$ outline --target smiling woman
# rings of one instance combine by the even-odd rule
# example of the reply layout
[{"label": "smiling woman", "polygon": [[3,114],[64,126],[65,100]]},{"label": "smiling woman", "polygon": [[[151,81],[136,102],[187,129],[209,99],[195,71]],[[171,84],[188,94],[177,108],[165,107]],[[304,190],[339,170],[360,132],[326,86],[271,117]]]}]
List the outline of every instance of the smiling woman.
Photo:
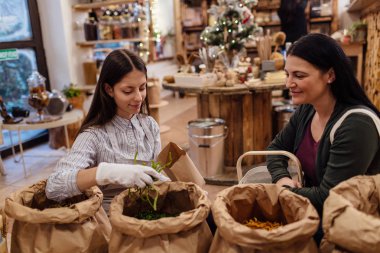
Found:
[{"label": "smiling woman", "polygon": [[[335,133],[333,143],[330,142],[330,133],[334,125],[345,112],[353,108],[360,108],[370,111],[379,117],[380,113],[365,94],[355,76],[348,59],[338,44],[330,37],[320,34],[310,34],[303,37],[292,45],[287,52],[288,57],[285,68],[288,77],[285,85],[290,89],[293,103],[299,106],[287,125],[275,138],[269,146],[268,150],[283,150],[291,152],[297,156],[301,163],[305,178],[304,187],[300,187],[299,183],[292,180],[287,170],[287,159],[282,156],[267,156],[268,169],[271,174],[273,183],[287,187],[292,191],[308,198],[321,215],[324,202],[328,195],[331,188],[343,181],[360,174],[376,174],[380,172],[380,161],[379,136],[374,122],[369,116],[362,113],[350,114],[341,124]],[[315,238],[319,241],[322,230]]]},{"label": "smiling woman", "polygon": [[134,164],[134,157],[137,152],[140,160],[147,161],[146,165],[156,158],[161,149],[160,135],[158,124],[152,117],[148,116],[148,103],[146,94],[147,78],[147,69],[142,59],[130,51],[122,49],[111,52],[104,61],[90,109],[70,152],[58,162],[55,173],[50,176],[47,183],[46,192],[48,198],[58,201],[77,195],[95,185],[100,185],[104,195],[103,205],[106,211],[112,198],[127,187],[137,186],[142,188],[146,185],[153,183],[154,179],[165,181],[169,179],[149,167]]}]

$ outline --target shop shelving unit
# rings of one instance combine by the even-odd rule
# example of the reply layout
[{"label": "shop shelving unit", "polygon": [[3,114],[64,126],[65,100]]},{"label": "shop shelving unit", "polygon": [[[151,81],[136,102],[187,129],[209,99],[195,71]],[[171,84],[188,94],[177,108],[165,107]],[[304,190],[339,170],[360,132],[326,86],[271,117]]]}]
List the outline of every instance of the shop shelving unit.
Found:
[{"label": "shop shelving unit", "polygon": [[[308,24],[310,31],[318,31],[318,27],[324,26],[329,29],[322,30],[330,34],[338,30],[338,14],[337,12],[338,8],[337,6],[338,0],[331,0],[332,16],[326,16],[316,17],[312,18],[307,16]],[[280,21],[271,21],[267,22],[263,22],[258,25],[263,26],[264,30],[269,29],[273,32],[280,31],[280,27],[281,25]],[[277,5],[268,5],[264,7],[259,6],[253,9],[254,14],[265,12],[269,13],[272,12],[277,12],[279,5],[279,1]],[[366,1],[364,0],[355,0],[358,1]]]},{"label": "shop shelving unit", "polygon": [[[207,11],[210,1],[204,0],[195,1],[200,3],[199,6],[187,6],[184,0],[174,0],[175,29],[176,50],[177,54],[183,55],[188,57],[192,52],[197,52],[201,46],[201,42],[199,38],[200,34],[208,24]],[[197,24],[193,25],[189,24],[185,24],[184,19],[185,9],[191,9],[193,8],[197,8],[201,10],[201,18],[202,24]],[[198,38],[197,42],[195,38]]]},{"label": "shop shelving unit", "polygon": [[[149,57],[149,61],[154,60],[154,38],[149,36],[148,38],[144,37],[138,38],[127,38],[123,39],[105,40],[83,41],[78,41],[76,44],[81,47],[93,47],[99,44],[109,43],[122,42],[148,42]],[[92,3],[76,4],[72,5],[72,9],[77,12],[84,12],[88,11],[92,9],[99,9],[102,7],[132,3],[136,3],[136,0],[111,0],[107,1]],[[144,2],[148,4],[149,8],[149,17],[153,16],[151,12],[152,1],[150,0],[141,0],[137,2]],[[149,23],[149,30],[152,31],[153,24],[151,18],[149,18],[150,22]]]}]

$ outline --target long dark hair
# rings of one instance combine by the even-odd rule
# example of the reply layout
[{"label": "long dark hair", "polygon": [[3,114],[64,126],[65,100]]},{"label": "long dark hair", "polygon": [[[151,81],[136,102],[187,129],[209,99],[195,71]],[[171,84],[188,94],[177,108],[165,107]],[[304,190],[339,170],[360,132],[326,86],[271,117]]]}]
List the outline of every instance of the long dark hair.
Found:
[{"label": "long dark hair", "polygon": [[336,41],[327,35],[317,33],[313,33],[304,36],[294,43],[292,45],[288,50],[287,55],[291,55],[299,57],[313,65],[323,73],[325,73],[332,68],[335,73],[335,79],[331,84],[332,93],[338,102],[352,106],[359,105],[364,105],[368,107],[376,113],[380,118],[380,112],[369,99],[362,88],[359,82],[356,78],[351,64],[349,59],[345,54],[343,50]]},{"label": "long dark hair", "polygon": [[[105,83],[112,87],[128,74],[134,70],[138,70],[145,74],[147,79],[147,69],[143,60],[133,52],[125,49],[119,49],[111,52],[106,58],[103,64],[90,108],[88,113],[78,133],[78,134],[82,132],[86,129],[92,126],[101,126],[107,123],[115,116],[117,107],[114,100],[105,90]],[[140,109],[140,113],[149,114],[148,98],[146,97]]]},{"label": "long dark hair", "polygon": [[294,15],[295,16],[297,12],[297,8],[302,6],[302,0],[281,0],[280,6],[278,10],[278,14],[281,20],[281,22],[286,24],[293,23],[291,22],[295,19]]}]

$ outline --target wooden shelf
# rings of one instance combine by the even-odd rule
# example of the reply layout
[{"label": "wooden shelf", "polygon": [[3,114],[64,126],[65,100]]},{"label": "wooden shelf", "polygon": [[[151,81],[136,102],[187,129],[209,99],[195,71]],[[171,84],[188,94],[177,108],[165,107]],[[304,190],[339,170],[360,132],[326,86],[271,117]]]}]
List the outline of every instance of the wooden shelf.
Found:
[{"label": "wooden shelf", "polygon": [[186,48],[186,50],[191,52],[196,51],[198,51],[201,47],[202,46],[197,46],[195,47],[190,47]]},{"label": "wooden shelf", "polygon": [[[109,43],[126,42],[141,42],[146,41],[146,38],[129,38],[131,39],[126,39],[108,40],[101,40],[87,41],[77,42],[77,45],[83,47],[92,47],[96,45],[96,44]],[[150,41],[154,41],[156,39],[152,37],[151,37],[147,39]]]},{"label": "wooden shelf", "polygon": [[281,25],[281,22],[279,21],[273,21],[269,22],[263,22],[257,25],[260,26],[265,26],[263,27],[268,26],[277,26]]},{"label": "wooden shelf", "polygon": [[311,18],[310,21],[310,23],[317,23],[330,22],[332,21],[332,17],[331,16],[327,16],[325,17]]},{"label": "wooden shelf", "polygon": [[267,11],[278,10],[279,8],[279,6],[273,5],[274,6],[262,7],[254,7],[254,11],[255,10],[258,12],[263,11]]},{"label": "wooden shelf", "polygon": [[349,6],[347,10],[348,12],[352,12],[361,11],[373,4],[377,3],[379,1],[377,0],[354,0]]},{"label": "wooden shelf", "polygon": [[199,32],[204,30],[205,28],[205,26],[195,26],[189,27],[183,26],[183,32]]},{"label": "wooden shelf", "polygon": [[115,5],[131,3],[137,2],[134,0],[109,0],[111,1],[106,1],[94,3],[82,4],[76,4],[71,7],[74,9],[80,11],[86,11],[86,10],[99,8],[104,6]]}]

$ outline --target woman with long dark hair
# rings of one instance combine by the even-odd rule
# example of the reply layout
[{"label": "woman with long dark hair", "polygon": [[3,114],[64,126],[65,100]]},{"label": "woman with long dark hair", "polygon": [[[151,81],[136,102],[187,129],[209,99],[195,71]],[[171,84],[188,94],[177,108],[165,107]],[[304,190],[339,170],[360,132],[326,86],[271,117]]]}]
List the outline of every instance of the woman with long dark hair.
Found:
[{"label": "woman with long dark hair", "polygon": [[286,35],[286,42],[293,42],[303,36],[307,34],[307,23],[305,11],[306,5],[307,7],[308,0],[281,0],[280,8],[278,10],[278,14],[280,18],[281,22],[281,29]]},{"label": "woman with long dark hair", "polygon": [[122,49],[111,52],[104,61],[89,111],[81,127],[70,152],[57,163],[55,172],[48,178],[46,192],[48,198],[58,201],[80,194],[85,190],[95,185],[100,185],[104,195],[104,204],[106,211],[113,196],[127,187],[135,186],[142,187],[153,182],[153,178],[164,181],[169,179],[147,166],[134,164],[134,158],[137,153],[138,160],[150,161],[156,158],[161,149],[160,137],[158,124],[152,117],[148,116],[148,102],[146,97],[147,81],[147,69],[142,59],[128,50]]},{"label": "woman with long dark hair", "polygon": [[293,103],[299,106],[287,125],[275,138],[269,146],[268,150],[285,150],[291,152],[297,156],[301,163],[305,179],[305,185],[301,188],[299,183],[292,180],[287,170],[287,159],[282,156],[267,156],[267,166],[272,178],[273,183],[288,188],[292,191],[308,198],[321,215],[324,201],[328,197],[330,189],[345,180],[357,175],[380,173],[380,163],[379,134],[373,119],[365,113],[353,113],[346,117],[333,135],[333,142],[330,138],[330,133],[333,127],[345,112],[353,108],[361,108],[378,120],[380,113],[366,95],[356,78],[352,69],[350,62],[337,42],[328,36],[321,34],[310,34],[301,38],[289,48],[285,69],[287,76],[286,86],[289,88]]}]

